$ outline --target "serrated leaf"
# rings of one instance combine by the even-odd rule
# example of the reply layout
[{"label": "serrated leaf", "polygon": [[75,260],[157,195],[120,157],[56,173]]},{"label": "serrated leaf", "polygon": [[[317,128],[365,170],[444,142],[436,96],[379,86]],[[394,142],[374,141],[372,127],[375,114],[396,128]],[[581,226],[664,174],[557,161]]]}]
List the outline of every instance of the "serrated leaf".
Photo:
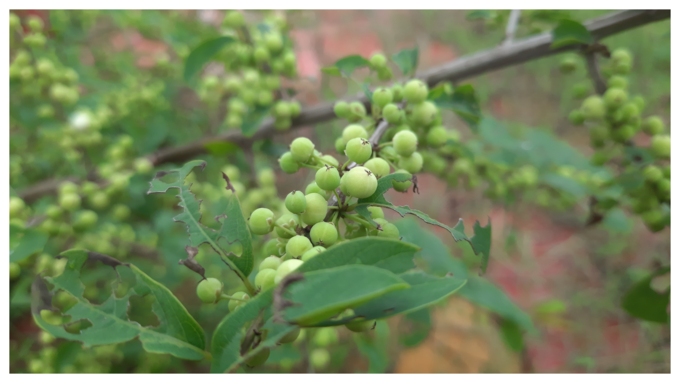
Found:
[{"label": "serrated leaf", "polygon": [[466,19],[468,20],[489,19],[493,18],[493,16],[494,16],[490,10],[476,10],[470,12],[466,15]]},{"label": "serrated leaf", "polygon": [[429,308],[425,308],[405,314],[404,316],[399,324],[399,331],[398,336],[401,344],[406,347],[415,347],[427,339],[432,328],[432,324],[430,310]]},{"label": "serrated leaf", "polygon": [[[211,356],[205,350],[205,337],[201,327],[167,288],[152,279],[134,265],[121,263],[112,258],[83,250],[70,250],[61,254],[68,259],[63,273],[56,277],[46,278],[54,287],[53,291],[62,290],[76,299],[76,303],[62,314],[70,316],[71,322],[85,319],[93,325],[75,334],[67,332],[64,327],[47,323],[40,314],[41,310],[51,308],[50,294],[42,278],[38,276],[33,286],[32,312],[35,322],[43,329],[56,337],[83,342],[86,347],[125,342],[138,337],[146,352],[167,353],[182,359],[199,360]],[[87,258],[101,261],[109,266],[113,266],[118,273],[123,274],[123,280],[134,282],[124,297],[118,298],[112,294],[102,305],[94,305],[82,296],[86,286],[80,281],[80,271]],[[144,327],[126,318],[130,296],[151,294],[156,299],[151,307],[161,324],[156,328]]]},{"label": "serrated leaf", "polygon": [[353,334],[353,336],[359,352],[367,358],[369,362],[369,373],[385,373],[389,365],[389,340],[390,330],[388,324],[383,321],[377,321],[375,328],[371,333],[361,333]]},{"label": "serrated leaf", "polygon": [[393,173],[379,178],[377,188],[373,195],[367,198],[359,199],[355,211],[377,227],[377,225],[372,219],[368,207],[371,206],[377,206],[390,209],[396,211],[403,217],[407,214],[412,214],[429,224],[435,225],[443,228],[449,231],[455,241],[467,241],[472,247],[475,254],[482,256],[481,268],[481,272],[484,273],[487,267],[490,253],[491,241],[491,227],[490,220],[486,227],[482,227],[477,220],[473,228],[474,232],[474,236],[470,238],[465,235],[463,222],[461,218],[455,228],[451,228],[433,219],[426,214],[418,210],[414,210],[407,206],[396,206],[387,201],[384,197],[383,194],[392,187],[392,180],[403,181],[411,180],[411,175],[400,173]]},{"label": "serrated leaf", "polygon": [[579,22],[568,19],[559,20],[558,24],[552,32],[553,39],[550,48],[554,49],[573,44],[591,44],[594,40],[588,29]]},{"label": "serrated leaf", "polygon": [[409,285],[396,275],[388,271],[374,266],[362,265],[347,265],[345,266],[305,273],[303,280],[293,283],[288,287],[286,295],[294,305],[285,310],[284,318],[289,322],[307,326],[316,324],[338,314],[346,309],[362,305],[392,291],[409,288]]},{"label": "serrated leaf", "polygon": [[237,40],[230,36],[222,36],[220,37],[205,41],[195,48],[186,59],[184,73],[184,80],[188,81],[197,73],[222,49],[227,45]]},{"label": "serrated leaf", "polygon": [[[251,237],[241,209],[239,200],[235,193],[227,191],[227,202],[225,206],[224,215],[216,218],[222,225],[220,230],[216,231],[203,225],[201,221],[200,203],[190,191],[190,185],[184,184],[184,178],[196,167],[205,168],[206,162],[199,160],[187,162],[182,168],[171,170],[164,174],[177,173],[179,177],[175,182],[167,183],[161,180],[158,176],[151,181],[148,193],[164,193],[171,188],[179,189],[178,197],[180,201],[179,205],[184,211],[172,219],[177,222],[182,222],[186,225],[192,247],[198,247],[204,243],[208,243],[231,268],[238,273],[241,278],[247,278],[253,268],[253,254]],[[239,256],[228,252],[219,245],[218,241],[223,238],[230,244],[238,241],[242,246],[242,254]]]},{"label": "serrated leaf", "polygon": [[409,49],[404,49],[392,55],[392,61],[399,67],[403,74],[405,76],[416,70],[418,63],[419,54],[418,45],[413,48]]},{"label": "serrated leaf", "polygon": [[256,133],[265,118],[268,116],[271,109],[271,105],[266,107],[258,107],[254,110],[248,112],[248,113],[245,117],[241,126],[241,130],[244,136],[249,137]]},{"label": "serrated leaf", "polygon": [[474,89],[471,85],[467,85],[459,86],[454,89],[453,93],[449,95],[445,92],[437,95],[438,96],[429,100],[440,108],[451,110],[468,124],[471,130],[477,133],[478,125],[482,118],[481,111]]},{"label": "serrated leaf", "polygon": [[530,317],[520,308],[514,303],[510,299],[505,293],[486,279],[471,276],[468,280],[468,283],[459,291],[459,295],[464,298],[475,304],[483,307],[497,314],[506,319],[514,321],[518,325],[524,330],[529,331],[536,331]]},{"label": "serrated leaf", "polygon": [[670,267],[664,267],[634,284],[625,294],[622,300],[622,308],[632,316],[647,321],[659,323],[668,323],[669,317],[667,310],[670,300],[670,289],[662,292],[655,291],[651,285],[652,281],[655,277],[663,275],[670,272]]},{"label": "serrated leaf", "polygon": [[355,70],[363,67],[367,67],[371,64],[368,60],[359,55],[350,55],[339,60],[331,67],[322,68],[322,72],[332,75],[337,76],[350,77]]},{"label": "serrated leaf", "polygon": [[18,262],[43,249],[48,239],[48,235],[38,230],[27,228],[23,228],[14,224],[10,224],[10,247],[9,262]]}]

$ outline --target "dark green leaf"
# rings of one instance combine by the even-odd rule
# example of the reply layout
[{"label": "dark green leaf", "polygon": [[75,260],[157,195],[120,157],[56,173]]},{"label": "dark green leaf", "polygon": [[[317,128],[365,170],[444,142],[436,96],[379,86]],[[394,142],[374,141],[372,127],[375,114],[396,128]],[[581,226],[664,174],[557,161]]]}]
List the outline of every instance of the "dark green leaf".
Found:
[{"label": "dark green leaf", "polygon": [[202,43],[191,52],[187,58],[185,63],[184,80],[188,81],[197,73],[222,49],[227,45],[237,40],[229,36],[222,36],[217,38],[206,41]]},{"label": "dark green leaf", "polygon": [[614,232],[623,233],[630,233],[633,227],[633,222],[628,218],[623,210],[619,208],[614,208],[607,211],[603,220],[602,225],[606,228]]},{"label": "dark green leaf", "polygon": [[258,107],[254,110],[248,112],[243,121],[241,128],[243,135],[247,137],[250,137],[257,132],[263,121],[267,116],[271,110],[271,106],[266,107]]},{"label": "dark green leaf", "polygon": [[670,288],[663,292],[657,292],[651,286],[652,281],[655,277],[663,275],[670,272],[670,267],[664,267],[635,284],[627,291],[622,300],[622,308],[632,316],[647,321],[659,323],[668,323],[669,319],[668,310],[670,299]]},{"label": "dark green leaf", "polygon": [[14,224],[10,224],[10,247],[9,262],[18,262],[37,252],[41,251],[47,242],[48,238],[48,235],[38,230],[27,228],[23,228]]},{"label": "dark green leaf", "polygon": [[425,340],[426,340],[430,333],[432,326],[431,317],[429,308],[425,308],[405,314],[399,324],[399,334],[398,334],[400,343],[406,347],[415,347]]},{"label": "dark green leaf", "polygon": [[580,22],[567,19],[563,19],[558,22],[558,24],[552,32],[553,40],[550,48],[554,49],[573,44],[591,44],[594,40],[590,33]]},{"label": "dark green leaf", "polygon": [[418,63],[419,53],[418,47],[417,46],[411,49],[404,49],[392,55],[392,59],[394,62],[400,69],[405,76],[415,71],[417,67]]},{"label": "dark green leaf", "polygon": [[556,189],[556,190],[564,192],[573,196],[578,199],[585,197],[588,192],[587,188],[572,178],[569,178],[558,174],[550,173],[541,176],[541,181],[546,184]]},{"label": "dark green leaf", "polygon": [[331,67],[327,67],[322,69],[323,72],[334,76],[341,75],[344,77],[349,77],[355,70],[360,68],[369,66],[370,62],[366,59],[359,55],[352,55],[343,58],[339,60]]},{"label": "dark green leaf", "polygon": [[288,150],[288,149],[284,144],[274,143],[271,139],[267,139],[261,142],[263,143],[259,147],[259,151],[272,157],[278,158]]},{"label": "dark green leaf", "polygon": [[489,19],[493,18],[494,16],[491,10],[476,10],[470,12],[466,15],[466,19],[468,20]]},{"label": "dark green leaf", "polygon": [[461,86],[455,88],[453,94],[442,93],[429,100],[431,101],[440,108],[452,110],[455,113],[468,124],[471,129],[476,132],[480,121],[482,117],[478,101],[473,87],[470,84]]},{"label": "dark green leaf", "polygon": [[456,242],[463,240],[470,243],[476,255],[482,255],[481,269],[482,273],[485,272],[488,264],[491,244],[491,229],[490,220],[486,227],[482,227],[477,221],[473,227],[474,235],[471,239],[465,235],[462,219],[458,223],[455,228],[451,228],[431,218],[426,214],[418,210],[414,210],[407,206],[396,206],[386,201],[383,195],[386,191],[392,187],[392,180],[403,181],[412,179],[409,175],[401,173],[395,173],[381,177],[378,181],[378,187],[372,196],[359,200],[355,209],[358,213],[377,226],[371,218],[368,206],[377,206],[391,209],[399,213],[402,217],[408,214],[414,215],[426,223],[438,226],[448,230]]},{"label": "dark green leaf", "polygon": [[512,351],[519,352],[524,348],[524,339],[522,330],[514,321],[503,318],[501,320],[500,328],[501,334],[505,342]]},{"label": "dark green leaf", "polygon": [[[86,347],[125,342],[138,337],[146,351],[157,353],[168,353],[180,358],[198,360],[211,355],[204,351],[205,341],[203,330],[174,295],[166,288],[149,277],[134,265],[122,264],[112,258],[101,258],[102,254],[92,253],[85,250],[70,250],[61,254],[68,259],[64,272],[59,276],[47,279],[54,287],[54,291],[63,290],[77,300],[76,304],[63,313],[73,322],[83,319],[88,321],[93,325],[77,334],[68,333],[63,326],[50,324],[43,319],[40,313],[42,309],[50,309],[49,293],[43,279],[38,276],[33,288],[32,312],[35,322],[46,331],[57,337],[83,342]],[[94,305],[82,296],[85,288],[80,279],[80,270],[88,258],[105,262],[123,276],[122,280],[134,283],[121,299],[112,294],[102,305]],[[130,296],[141,295],[151,294],[155,298],[152,308],[161,324],[156,328],[144,327],[126,318]]]}]

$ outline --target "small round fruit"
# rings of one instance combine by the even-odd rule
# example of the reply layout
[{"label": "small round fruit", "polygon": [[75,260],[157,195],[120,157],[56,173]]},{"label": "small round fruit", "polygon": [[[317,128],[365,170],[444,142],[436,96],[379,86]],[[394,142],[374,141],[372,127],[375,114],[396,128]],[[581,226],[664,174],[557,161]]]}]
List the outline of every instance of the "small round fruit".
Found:
[{"label": "small round fruit", "polygon": [[610,88],[617,88],[622,89],[624,90],[628,88],[628,80],[624,77],[616,75],[610,77],[607,83],[607,87]]},{"label": "small round fruit", "polygon": [[425,101],[414,105],[411,116],[411,121],[415,124],[421,126],[429,126],[433,122],[437,115],[438,110],[435,104],[429,101]]},{"label": "small round fruit", "polygon": [[560,62],[559,69],[561,73],[566,74],[571,73],[576,69],[577,63],[576,59],[573,57],[566,57]]},{"label": "small round fruit", "polygon": [[393,98],[393,102],[401,102],[403,99],[403,88],[401,84],[395,84],[392,86]]},{"label": "small round fruit", "polygon": [[307,203],[304,194],[300,191],[292,191],[286,196],[285,201],[285,205],[286,209],[292,213],[297,214],[303,213],[307,207]]},{"label": "small round fruit", "polygon": [[351,139],[357,138],[361,138],[368,139],[368,134],[366,130],[360,125],[354,124],[350,124],[343,130],[342,137],[345,146]]},{"label": "small round fruit", "polygon": [[370,197],[377,189],[377,180],[374,174],[369,169],[358,166],[351,169],[345,176],[346,178],[345,185],[348,193],[351,197],[362,198]]},{"label": "small round fruit", "polygon": [[259,268],[260,271],[266,269],[270,269],[275,270],[280,266],[281,262],[280,258],[274,255],[271,255],[266,258],[260,263]]},{"label": "small round fruit", "polygon": [[584,100],[581,106],[581,110],[586,120],[597,120],[603,118],[605,115],[605,104],[602,98],[598,96],[590,96]]},{"label": "small round fruit", "polygon": [[13,280],[19,277],[21,273],[21,268],[19,264],[12,262],[10,264],[10,280]]},{"label": "small round fruit", "polygon": [[375,322],[376,321],[353,321],[348,323],[344,326],[352,332],[362,332],[366,331],[371,330]]},{"label": "small round fruit", "polygon": [[230,313],[235,311],[243,305],[246,303],[240,300],[248,300],[250,297],[247,293],[239,291],[232,294],[231,296],[234,298],[241,299],[239,300],[229,300],[229,304],[228,305]]},{"label": "small round fruit", "polygon": [[[392,180],[392,185],[395,190],[400,192],[404,192],[408,190],[412,183],[410,179],[406,181],[402,181]],[[411,174],[409,172],[404,169],[400,169],[394,172],[397,173],[402,173],[408,175],[410,178]]]},{"label": "small round fruit", "polygon": [[642,127],[643,131],[647,134],[652,136],[663,133],[664,129],[664,123],[662,119],[658,116],[650,116],[644,120]]},{"label": "small round fruit", "polygon": [[289,274],[295,270],[303,264],[303,260],[293,259],[289,259],[291,260],[284,261],[281,265],[276,271],[275,284],[279,284],[281,280],[285,278]]},{"label": "small round fruit", "polygon": [[199,283],[197,287],[196,292],[198,296],[204,303],[209,304],[215,303],[219,301],[222,293],[223,283],[217,279],[213,278],[208,278],[203,280]]},{"label": "small round fruit", "polygon": [[310,361],[312,365],[315,369],[320,370],[324,369],[329,363],[331,358],[329,351],[323,348],[313,349],[310,355]]},{"label": "small round fruit", "polygon": [[369,160],[363,165],[368,169],[377,177],[382,177],[390,174],[390,165],[384,159],[376,157]]},{"label": "small round fruit", "polygon": [[661,159],[670,159],[671,151],[671,139],[669,135],[654,135],[651,140],[650,148],[654,156]]},{"label": "small round fruit", "polygon": [[286,252],[288,256],[296,258],[301,257],[302,255],[313,247],[309,239],[304,236],[298,235],[293,237],[287,242],[286,247]]},{"label": "small round fruit", "polygon": [[245,364],[249,367],[256,367],[261,365],[265,363],[268,359],[270,355],[270,349],[268,348],[264,348],[251,357],[245,361]]},{"label": "small round fruit", "polygon": [[313,244],[317,246],[321,246],[328,247],[332,245],[337,241],[338,237],[338,231],[333,223],[325,222],[317,222],[312,228],[310,232],[310,236]]},{"label": "small round fruit", "polygon": [[13,218],[17,216],[22,212],[25,207],[25,203],[24,202],[21,198],[17,197],[10,197],[9,205],[10,217]]},{"label": "small round fruit", "polygon": [[397,124],[401,122],[402,118],[402,112],[397,105],[392,103],[389,103],[383,107],[382,114],[386,121],[391,124]]},{"label": "small round fruit", "polygon": [[346,146],[345,153],[350,160],[355,162],[361,164],[369,160],[372,154],[372,147],[371,143],[367,140],[363,138],[356,138],[349,140]]},{"label": "small round fruit", "polygon": [[300,166],[295,160],[290,152],[285,152],[279,159],[279,164],[281,168],[285,173],[292,174],[296,173],[299,170]]},{"label": "small round fruit", "polygon": [[256,276],[254,281],[256,288],[260,288],[260,291],[264,291],[275,285],[274,280],[275,282],[276,270],[274,269],[268,268],[266,269],[261,269]]},{"label": "small round fruit", "polygon": [[222,23],[223,26],[231,28],[239,28],[245,24],[245,19],[242,13],[234,10],[235,11],[229,11],[225,16]]},{"label": "small round fruit", "polygon": [[283,101],[278,101],[274,108],[274,113],[276,117],[281,118],[290,118],[291,116],[291,110],[290,106],[287,102]]},{"label": "small round fruit", "polygon": [[282,344],[291,343],[295,341],[298,337],[300,334],[301,330],[299,327],[287,334],[279,340],[279,343]]},{"label": "small round fruit", "polygon": [[395,151],[401,156],[409,156],[416,151],[418,144],[418,140],[416,134],[409,130],[402,130],[395,135],[392,141]]},{"label": "small round fruit", "polygon": [[145,158],[139,158],[135,160],[134,165],[135,171],[140,174],[146,174],[150,173],[153,169],[153,164],[149,159]]},{"label": "small round fruit", "polygon": [[252,212],[249,221],[249,226],[253,234],[263,235],[267,234],[271,232],[274,226],[274,213],[270,210],[266,208],[258,208]]},{"label": "small round fruit", "polygon": [[412,174],[416,173],[421,171],[423,166],[423,158],[421,154],[417,152],[413,152],[410,156],[405,157],[401,155],[398,162],[398,165],[400,168],[405,170]]},{"label": "small round fruit", "polygon": [[664,178],[662,170],[658,167],[653,165],[648,165],[643,171],[643,175],[647,181],[654,183],[658,182],[659,181]]},{"label": "small round fruit", "polygon": [[305,196],[307,203],[307,208],[301,216],[303,222],[308,225],[313,225],[319,222],[323,221],[327,213],[328,208],[326,199],[319,194],[315,193],[312,193]]},{"label": "small round fruit", "polygon": [[[280,216],[276,221],[276,225],[282,226],[287,226],[289,230],[295,231],[295,229],[300,223],[298,214],[287,213]],[[278,226],[276,226],[275,229],[277,236],[284,239],[290,238],[294,235],[292,235]]]},{"label": "small round fruit", "polygon": [[320,195],[325,198],[326,194],[324,190],[319,187],[316,182],[312,182],[306,187],[305,191],[305,195],[312,194],[310,193],[315,193]]},{"label": "small round fruit", "polygon": [[339,118],[346,118],[350,116],[351,112],[349,103],[348,103],[344,101],[338,101],[334,106],[334,111],[335,115]]},{"label": "small round fruit", "polygon": [[381,108],[385,107],[387,104],[391,103],[393,99],[393,95],[391,90],[386,88],[380,88],[376,89],[372,96],[372,102],[376,105]]},{"label": "small round fruit", "polygon": [[343,139],[342,137],[338,137],[335,142],[334,145],[337,153],[342,154],[344,154],[344,152],[346,144]]},{"label": "small round fruit", "polygon": [[417,104],[423,102],[427,98],[428,92],[428,87],[425,83],[420,80],[415,79],[410,81],[405,85],[404,90],[404,97],[409,104]]},{"label": "small round fruit", "polygon": [[371,215],[371,218],[374,219],[374,220],[379,218],[384,219],[384,212],[382,209],[382,208],[375,206],[369,206],[368,209]]},{"label": "small round fruit", "polygon": [[301,162],[303,163],[308,161],[314,152],[314,145],[312,141],[307,138],[303,137],[298,137],[291,143],[290,148],[290,152],[293,158],[297,162]]},{"label": "small round fruit", "polygon": [[362,103],[358,101],[354,101],[349,104],[350,110],[350,114],[348,118],[347,119],[352,122],[357,122],[363,119],[366,115],[366,109],[363,103]]},{"label": "small round fruit", "polygon": [[386,57],[382,54],[377,53],[373,55],[372,55],[369,61],[372,67],[377,70],[377,69],[384,68],[386,67],[387,63]]},{"label": "small round fruit", "polygon": [[400,238],[400,236],[398,228],[393,224],[389,222],[385,224],[381,224],[382,230],[383,231],[378,231],[377,235],[380,237],[393,238]]},{"label": "small round fruit", "polygon": [[628,96],[626,91],[622,89],[618,88],[609,88],[603,96],[604,103],[607,108],[612,109],[616,109],[622,106],[627,100]]},{"label": "small round fruit", "polygon": [[308,260],[325,251],[326,249],[325,247],[321,246],[315,246],[315,247],[309,250],[302,255],[301,259],[303,262],[307,262]]},{"label": "small round fruit", "polygon": [[445,127],[441,126],[435,126],[430,129],[426,137],[426,141],[429,146],[434,147],[438,147],[443,145],[447,143],[448,137],[448,133]]},{"label": "small round fruit", "polygon": [[78,230],[83,230],[88,229],[92,227],[97,223],[98,217],[97,213],[91,210],[82,210],[78,215],[73,223],[74,228]]},{"label": "small round fruit", "polygon": [[80,207],[81,201],[81,197],[74,193],[73,194],[69,193],[70,194],[64,194],[60,196],[59,201],[59,205],[65,210],[69,211],[73,211]]},{"label": "small round fruit", "polygon": [[117,220],[121,220],[121,221],[126,219],[130,216],[131,212],[129,207],[125,205],[121,204],[119,204],[114,206],[113,211],[113,215]]},{"label": "small round fruit", "polygon": [[585,121],[585,117],[584,112],[579,109],[578,109],[571,111],[568,117],[569,121],[574,125],[578,126],[582,125]]},{"label": "small round fruit", "polygon": [[337,168],[328,166],[324,166],[317,170],[315,177],[315,181],[317,186],[321,189],[326,191],[330,191],[334,190],[339,186],[340,182],[340,176]]}]

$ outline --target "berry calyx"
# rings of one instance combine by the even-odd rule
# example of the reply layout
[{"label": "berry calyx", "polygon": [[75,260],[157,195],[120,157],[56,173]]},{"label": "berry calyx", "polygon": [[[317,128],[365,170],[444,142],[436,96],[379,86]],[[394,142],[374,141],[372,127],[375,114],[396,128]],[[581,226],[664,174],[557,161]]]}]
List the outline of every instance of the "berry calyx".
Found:
[{"label": "berry calyx", "polygon": [[377,188],[377,180],[374,174],[368,169],[364,167],[358,166],[353,168],[347,173],[344,175],[345,181],[345,187],[349,196],[359,198],[366,198],[372,195]]},{"label": "berry calyx", "polygon": [[280,216],[276,221],[276,225],[275,230],[278,237],[284,239],[291,238],[293,235],[277,226],[282,226],[288,230],[295,231],[295,229],[300,223],[298,214],[287,213]]},{"label": "berry calyx", "polygon": [[312,228],[310,232],[311,242],[316,246],[321,246],[328,247],[332,245],[337,242],[338,236],[338,231],[333,223],[325,222],[317,222]]},{"label": "berry calyx", "polygon": [[365,162],[371,157],[372,153],[372,147],[371,143],[367,140],[363,138],[354,138],[347,142],[345,153],[350,160],[360,164]]},{"label": "berry calyx", "polygon": [[303,264],[303,261],[296,259],[289,259],[291,260],[284,261],[278,269],[277,268],[275,279],[275,284],[279,284],[281,280],[285,278],[289,274],[295,270]]},{"label": "berry calyx", "polygon": [[314,145],[310,139],[303,137],[298,137],[291,143],[290,148],[290,152],[293,158],[297,162],[307,162],[310,158],[314,152]]},{"label": "berry calyx", "polygon": [[321,189],[326,191],[330,191],[334,190],[339,186],[340,182],[340,176],[337,168],[325,165],[323,168],[318,169],[315,175],[315,181],[317,186]]},{"label": "berry calyx", "polygon": [[402,156],[409,156],[416,151],[418,143],[417,136],[412,131],[408,130],[403,130],[397,133],[396,133],[392,140],[394,149],[398,155]]},{"label": "berry calyx", "polygon": [[303,213],[307,207],[307,203],[304,194],[300,191],[292,191],[286,196],[285,201],[285,205],[286,209],[292,213],[297,214]]},{"label": "berry calyx", "polygon": [[213,278],[208,278],[201,281],[198,285],[196,291],[197,295],[204,303],[209,304],[217,303],[220,299],[222,293],[223,283],[217,279]]},{"label": "berry calyx", "polygon": [[267,234],[271,232],[274,226],[274,213],[270,210],[266,208],[258,208],[252,212],[249,221],[249,226],[253,234],[262,235]]}]

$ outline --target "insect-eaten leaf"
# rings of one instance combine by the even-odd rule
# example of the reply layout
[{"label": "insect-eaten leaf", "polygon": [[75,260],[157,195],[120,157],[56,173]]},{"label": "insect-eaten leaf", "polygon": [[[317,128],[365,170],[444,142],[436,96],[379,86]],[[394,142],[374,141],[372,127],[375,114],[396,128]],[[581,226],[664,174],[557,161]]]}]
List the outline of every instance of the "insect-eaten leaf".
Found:
[{"label": "insect-eaten leaf", "polygon": [[473,86],[468,84],[456,87],[450,95],[447,91],[431,93],[428,98],[436,105],[440,108],[451,110],[468,124],[471,130],[477,132],[479,123],[482,118],[481,110]]},{"label": "insect-eaten leaf", "polygon": [[669,319],[670,285],[665,289],[654,288],[653,283],[654,279],[660,276],[670,273],[670,267],[664,267],[633,285],[625,294],[622,300],[622,308],[632,316],[647,321],[659,323],[668,323]]},{"label": "insect-eaten leaf", "polygon": [[185,64],[184,77],[185,81],[189,81],[197,73],[223,48],[236,40],[230,36],[222,36],[220,37],[205,41],[202,43],[191,52],[187,58]]},{"label": "insect-eaten leaf", "polygon": [[554,49],[573,44],[591,44],[594,40],[591,34],[586,27],[581,24],[580,22],[568,19],[560,19],[558,24],[552,32],[553,40],[550,48]]},{"label": "insect-eaten leaf", "polygon": [[418,45],[413,48],[409,49],[404,49],[392,55],[392,60],[400,69],[405,76],[412,73],[416,70],[418,64],[419,52]]},{"label": "insect-eaten leaf", "polygon": [[[87,347],[125,342],[138,337],[145,350],[149,352],[170,354],[179,358],[197,360],[212,357],[205,350],[205,336],[202,328],[173,294],[165,287],[151,278],[134,265],[121,263],[112,257],[84,250],[70,250],[60,254],[68,260],[62,275],[50,278],[37,276],[32,288],[32,309],[34,320],[38,326],[56,337],[82,342]],[[88,259],[112,266],[119,276],[110,297],[100,305],[93,304],[83,297],[85,286],[80,282],[81,268]],[[144,327],[128,318],[128,309],[130,298],[135,295],[142,296],[154,296],[152,310],[160,322],[158,327]],[[67,294],[69,303],[63,307],[61,313],[51,305],[51,297],[57,290]],[[88,321],[91,326],[74,332],[72,326],[64,326]],[[50,292],[45,280],[54,287]]]},{"label": "insect-eaten leaf", "polygon": [[13,224],[10,224],[10,233],[9,237],[10,247],[10,251],[9,258],[10,262],[18,262],[43,249],[48,239],[48,235],[40,231],[34,229],[26,228]]}]

